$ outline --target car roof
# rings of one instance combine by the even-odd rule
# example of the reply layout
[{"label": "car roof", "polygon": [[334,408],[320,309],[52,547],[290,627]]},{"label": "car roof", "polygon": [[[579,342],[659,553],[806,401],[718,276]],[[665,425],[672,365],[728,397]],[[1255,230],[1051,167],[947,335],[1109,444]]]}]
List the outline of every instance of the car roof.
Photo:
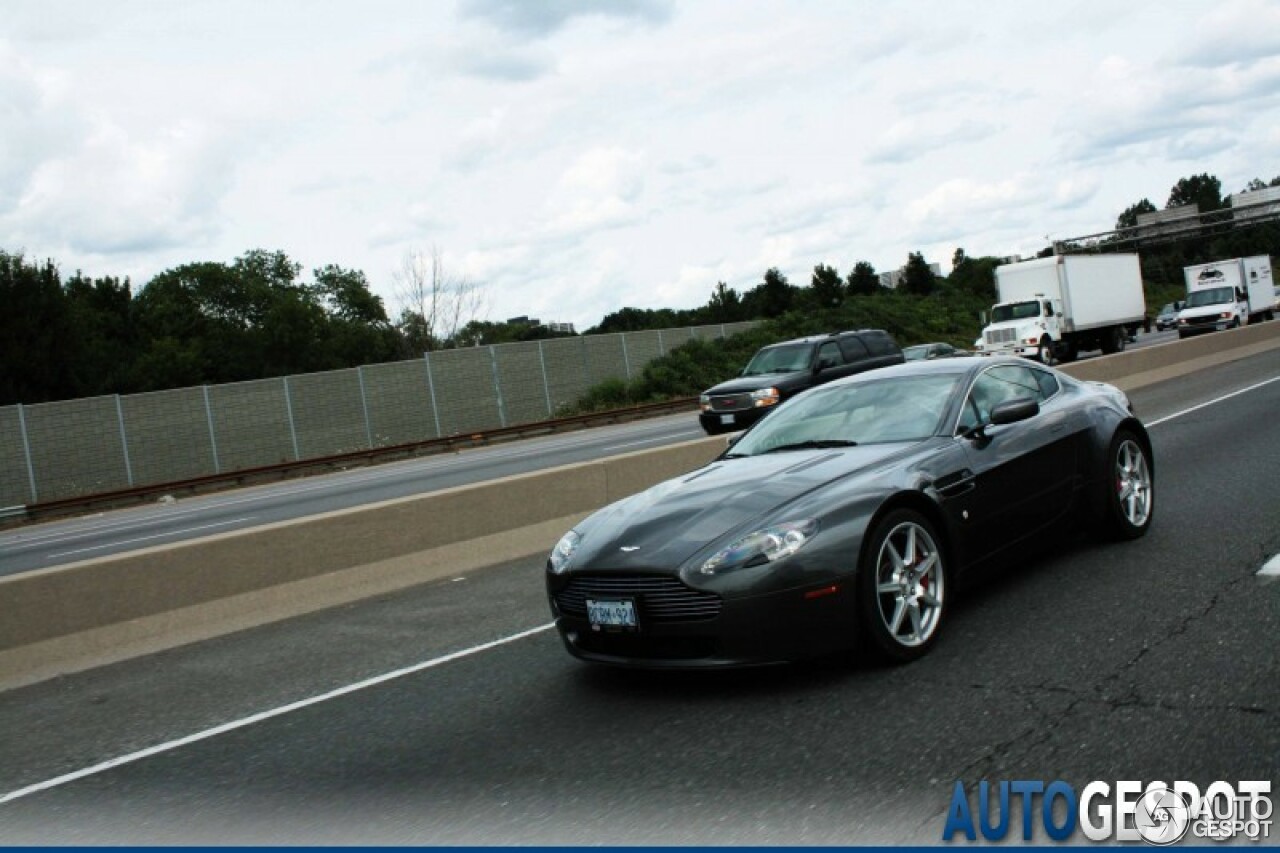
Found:
[{"label": "car roof", "polygon": [[828,340],[834,340],[851,335],[870,333],[887,334],[884,330],[876,329],[859,329],[857,330],[847,330],[797,338],[766,345],[760,349],[766,349],[791,345],[819,343]]},{"label": "car roof", "polygon": [[1041,365],[1018,357],[989,356],[973,358],[950,358],[912,361],[878,368],[833,381],[822,387],[827,387],[911,376],[946,374],[957,375],[976,374],[988,368],[999,365],[1014,365],[1036,367]]}]

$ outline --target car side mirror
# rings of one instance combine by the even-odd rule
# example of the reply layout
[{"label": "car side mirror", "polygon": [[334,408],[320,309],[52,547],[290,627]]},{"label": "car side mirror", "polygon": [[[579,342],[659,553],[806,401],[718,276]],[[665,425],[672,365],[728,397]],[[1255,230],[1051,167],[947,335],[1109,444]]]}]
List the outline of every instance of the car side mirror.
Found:
[{"label": "car side mirror", "polygon": [[1019,422],[1030,418],[1038,414],[1040,410],[1039,404],[1035,399],[1028,397],[1023,397],[1003,402],[992,408],[990,415],[990,424],[995,425],[1004,425]]}]

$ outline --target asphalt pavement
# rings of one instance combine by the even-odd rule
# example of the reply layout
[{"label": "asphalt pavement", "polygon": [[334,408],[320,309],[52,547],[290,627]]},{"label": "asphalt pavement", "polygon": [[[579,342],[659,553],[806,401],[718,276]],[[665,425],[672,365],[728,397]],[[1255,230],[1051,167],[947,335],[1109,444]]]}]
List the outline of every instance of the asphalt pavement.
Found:
[{"label": "asphalt pavement", "polygon": [[372,600],[0,694],[0,843],[627,843],[838,844],[939,842],[955,781],[1063,779],[1079,788],[1090,780],[1273,780],[1280,777],[1280,681],[1273,641],[1280,626],[1280,585],[1256,574],[1280,549],[1280,353],[1273,352],[1131,394],[1156,443],[1156,521],[1145,539],[1114,546],[1082,536],[1053,541],[959,598],[933,654],[907,667],[883,668],[843,660],[734,673],[631,673],[589,667],[568,657],[550,630],[539,559],[516,562]]}]

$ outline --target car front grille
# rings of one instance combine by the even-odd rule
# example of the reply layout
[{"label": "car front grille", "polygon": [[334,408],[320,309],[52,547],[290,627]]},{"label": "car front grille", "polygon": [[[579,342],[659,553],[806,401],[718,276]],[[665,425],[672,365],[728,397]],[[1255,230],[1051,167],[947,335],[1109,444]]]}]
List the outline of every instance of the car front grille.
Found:
[{"label": "car front grille", "polygon": [[711,397],[711,409],[715,412],[735,412],[752,408],[752,401],[750,393],[739,393],[727,395],[717,395]]},{"label": "car front grille", "polygon": [[721,612],[722,600],[718,595],[691,589],[673,577],[651,575],[582,575],[573,577],[565,588],[553,594],[556,603],[561,612],[567,615],[585,619],[587,615],[585,599],[631,598],[635,601],[639,618],[643,622],[689,622],[713,619]]},{"label": "car front grille", "polygon": [[1188,325],[1211,325],[1219,321],[1220,317],[1216,314],[1211,315],[1186,318]]},{"label": "car front grille", "polygon": [[986,342],[989,344],[998,344],[1012,342],[1016,340],[1016,329],[1009,328],[1007,329],[999,329],[986,332]]}]

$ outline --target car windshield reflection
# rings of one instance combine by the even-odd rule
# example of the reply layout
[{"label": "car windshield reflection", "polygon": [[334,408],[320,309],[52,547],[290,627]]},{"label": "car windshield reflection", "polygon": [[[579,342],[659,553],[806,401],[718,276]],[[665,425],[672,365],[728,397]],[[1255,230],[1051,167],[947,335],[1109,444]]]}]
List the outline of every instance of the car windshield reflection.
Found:
[{"label": "car windshield reflection", "polygon": [[789,373],[805,370],[809,365],[812,353],[812,346],[804,345],[771,347],[760,351],[750,362],[743,371],[742,376],[753,376],[780,373]]},{"label": "car windshield reflection", "polygon": [[784,405],[761,422],[732,447],[731,457],[755,456],[782,450],[816,449],[896,442],[917,441],[936,434],[959,377],[949,374],[893,378],[889,380],[871,380],[816,389]]}]

